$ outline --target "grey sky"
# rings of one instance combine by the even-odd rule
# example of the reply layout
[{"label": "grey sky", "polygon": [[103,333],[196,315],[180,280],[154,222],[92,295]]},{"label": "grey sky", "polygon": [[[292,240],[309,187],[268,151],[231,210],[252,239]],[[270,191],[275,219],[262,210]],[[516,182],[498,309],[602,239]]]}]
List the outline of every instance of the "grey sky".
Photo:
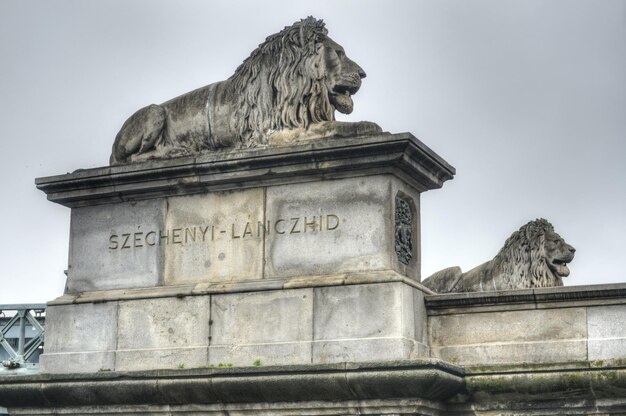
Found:
[{"label": "grey sky", "polygon": [[161,102],[202,85],[227,78],[265,37],[310,14],[325,20],[330,34],[368,74],[355,100],[355,112],[341,120],[373,120],[390,132],[410,131],[457,168],[457,177],[440,189],[422,195],[422,251],[424,276],[454,264],[466,270],[493,257],[509,234],[531,219],[545,216],[578,251],[565,285],[626,281],[621,265],[626,227],[626,1],[305,1],[50,1],[0,0],[0,112],[2,216],[0,303],[45,302],[63,292],[69,228],[69,209],[45,201],[45,195],[34,188],[33,179],[107,164],[114,136],[128,116],[144,105]]}]

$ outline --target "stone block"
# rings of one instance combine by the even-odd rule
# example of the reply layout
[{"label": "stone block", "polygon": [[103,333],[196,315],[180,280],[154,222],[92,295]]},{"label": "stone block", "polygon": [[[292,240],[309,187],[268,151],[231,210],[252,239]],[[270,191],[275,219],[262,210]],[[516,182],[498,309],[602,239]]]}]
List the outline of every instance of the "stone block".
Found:
[{"label": "stone block", "polygon": [[165,199],[151,200],[85,207],[72,209],[71,219],[70,242],[67,289],[69,293],[126,288],[153,287],[162,283],[163,245],[158,233],[163,230],[165,210]]},{"label": "stone block", "polygon": [[166,228],[169,234],[169,243],[165,248],[165,284],[173,284],[207,281],[222,281],[260,279],[262,275],[263,255],[263,240],[265,235],[264,210],[264,193],[262,188],[240,191],[216,192],[201,195],[174,197],[168,199],[168,207],[166,219]]},{"label": "stone block", "polygon": [[428,321],[427,312],[423,292],[409,285],[402,285],[402,309],[403,313],[402,320],[402,336],[407,339],[414,340],[425,346],[428,346],[428,333],[427,329]]},{"label": "stone block", "polygon": [[272,226],[267,237],[265,253],[266,259],[265,276],[272,278],[281,278],[295,276],[331,274],[356,271],[389,269],[391,265],[392,225],[391,200],[391,175],[376,176],[276,186],[267,189],[267,218]]},{"label": "stone block", "polygon": [[49,306],[46,312],[45,353],[66,352],[104,351],[115,349],[117,339],[117,302],[96,304],[90,303],[84,304]]},{"label": "stone block", "polygon": [[40,356],[40,366],[39,368],[41,373],[88,373],[104,371],[112,371],[115,367],[115,351],[96,351],[93,352],[57,353],[47,353]]},{"label": "stone block", "polygon": [[585,360],[587,343],[583,338],[576,340],[558,340],[531,342],[516,342],[510,343],[505,340],[501,342],[472,345],[431,346],[432,355],[452,364],[463,365],[481,365],[543,363],[549,363],[579,361]]},{"label": "stone block", "polygon": [[626,359],[626,305],[612,305],[593,307],[589,307],[587,311],[588,317],[588,360],[595,360],[618,359]]},{"label": "stone block", "polygon": [[403,322],[403,318],[407,318],[408,314],[403,314],[403,306],[403,283],[397,283],[324,287],[314,289],[314,306],[313,335],[315,340],[360,339],[364,338],[401,337],[409,331],[414,331],[414,321]]},{"label": "stone block", "polygon": [[211,310],[211,346],[244,346],[250,344],[277,343],[308,341],[312,340],[313,289],[291,289],[293,290],[242,293],[217,295],[212,295]]},{"label": "stone block", "polygon": [[429,317],[430,343],[433,355],[453,363],[465,365],[509,363],[538,363],[568,361],[578,361],[586,359],[586,311],[581,308],[561,308],[557,309],[504,311],[488,313],[464,313],[434,316]]},{"label": "stone block", "polygon": [[114,368],[114,351],[116,347],[117,335],[117,302],[110,303],[66,305],[52,306],[48,307],[46,313],[45,353],[40,357],[40,368],[42,372],[88,372]]},{"label": "stone block", "polygon": [[136,371],[162,369],[205,368],[208,364],[208,346],[202,347],[163,348],[128,350],[118,350],[115,354],[115,367],[116,371]]},{"label": "stone block", "polygon": [[396,360],[410,359],[430,354],[424,340],[426,317],[423,296],[418,290],[400,282],[327,287],[316,288],[314,294],[314,307],[313,332],[314,336],[313,355],[313,362],[324,363],[346,361]]},{"label": "stone block", "polygon": [[263,365],[294,365],[311,363],[311,341],[303,341],[299,342],[287,342],[255,344],[240,345],[232,344],[227,346],[219,345],[209,347],[209,365],[216,367],[221,365],[246,366],[253,366],[257,360]]},{"label": "stone block", "polygon": [[207,366],[207,351],[209,340],[210,296],[189,296],[181,298],[176,297],[123,301],[119,301],[118,340],[116,358],[116,371],[126,371],[162,368],[176,368],[181,365],[187,368]]},{"label": "stone block", "polygon": [[327,363],[350,362],[387,361],[406,360],[411,360],[429,356],[429,351],[428,347],[411,339],[401,338],[383,337],[385,338],[371,338],[342,340],[314,341],[312,348],[312,362],[322,364]]}]

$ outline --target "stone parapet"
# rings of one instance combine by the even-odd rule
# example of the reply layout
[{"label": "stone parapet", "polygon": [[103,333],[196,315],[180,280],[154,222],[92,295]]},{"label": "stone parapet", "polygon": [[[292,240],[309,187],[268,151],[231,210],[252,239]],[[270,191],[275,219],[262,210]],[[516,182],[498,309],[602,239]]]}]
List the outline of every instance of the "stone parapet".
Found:
[{"label": "stone parapet", "polygon": [[626,284],[612,284],[539,289],[489,293],[468,293],[444,295],[429,295],[425,297],[428,313],[429,343],[433,356],[460,365],[509,365],[610,360],[622,360],[626,358]]}]

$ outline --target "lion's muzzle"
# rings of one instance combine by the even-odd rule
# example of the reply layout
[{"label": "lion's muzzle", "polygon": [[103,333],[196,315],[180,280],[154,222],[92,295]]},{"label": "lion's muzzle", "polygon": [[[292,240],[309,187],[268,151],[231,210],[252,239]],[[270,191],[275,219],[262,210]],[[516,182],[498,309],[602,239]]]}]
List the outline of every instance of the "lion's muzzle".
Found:
[{"label": "lion's muzzle", "polygon": [[350,114],[353,110],[353,101],[351,96],[357,93],[361,86],[361,78],[362,80],[361,72],[364,76],[366,74],[362,71],[344,75],[335,83],[329,95],[329,99],[332,105],[340,112],[344,114]]},{"label": "lion's muzzle", "polygon": [[570,263],[574,259],[575,253],[575,248],[569,244],[565,244],[563,248],[564,253],[560,255],[556,258],[551,261],[550,267],[554,273],[561,277],[566,277],[570,275],[570,271],[566,264]]}]

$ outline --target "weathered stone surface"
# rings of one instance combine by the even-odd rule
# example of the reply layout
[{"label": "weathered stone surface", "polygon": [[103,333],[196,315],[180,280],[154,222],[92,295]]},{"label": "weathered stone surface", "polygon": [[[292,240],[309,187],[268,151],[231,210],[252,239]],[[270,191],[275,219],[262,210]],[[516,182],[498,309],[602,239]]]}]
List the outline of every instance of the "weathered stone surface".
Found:
[{"label": "weathered stone surface", "polygon": [[73,209],[71,218],[70,243],[67,288],[68,293],[126,288],[150,287],[162,284],[163,272],[163,246],[157,232],[163,229],[165,213],[165,201],[161,199],[121,203]]},{"label": "weathered stone surface", "polygon": [[176,368],[180,366],[191,368],[208,365],[209,328],[210,322],[210,296],[190,297],[151,299],[119,302],[118,333],[115,369],[119,371],[129,371],[160,368]]},{"label": "weathered stone surface", "polygon": [[257,360],[267,363],[293,364],[310,362],[312,333],[313,289],[295,289],[291,290],[218,295],[212,297],[211,313],[212,319],[209,359],[210,363],[216,365],[220,364],[251,365]]},{"label": "weathered stone surface", "polygon": [[626,359],[626,304],[618,305],[591,307],[587,309],[588,321],[588,360],[594,360],[621,359]]},{"label": "weathered stone surface", "polygon": [[313,333],[315,340],[329,340],[362,338],[378,338],[404,335],[403,326],[414,329],[414,321],[403,322],[402,306],[402,284],[386,284],[360,285],[341,287],[315,288]]},{"label": "weathered stone surface", "polygon": [[425,326],[426,319],[425,310],[418,305],[421,294],[415,289],[401,283],[358,285],[351,286],[320,288],[315,289],[313,331],[315,342],[313,346],[313,362],[363,361],[388,359],[392,360],[411,359],[429,354],[428,346],[423,342],[424,331],[420,326]]},{"label": "weathered stone surface", "polygon": [[497,366],[474,367],[466,370],[433,360],[356,364],[313,365],[131,372],[110,372],[86,374],[0,377],[0,404],[8,405],[12,415],[53,415],[122,414],[150,416],[163,414],[242,415],[350,415],[354,414],[447,416],[452,414],[469,415],[622,415],[626,409],[626,369],[623,364],[615,363],[599,367],[592,362],[544,365],[527,365],[523,367]]},{"label": "weathered stone surface", "polygon": [[[257,414],[310,414],[318,408],[328,410],[332,414],[353,414],[356,410],[370,407],[372,411],[395,407],[399,409],[415,406],[426,409],[430,400],[434,410],[443,408],[438,402],[449,398],[461,388],[463,372],[460,368],[433,360],[355,364],[283,366],[131,372],[116,372],[20,377],[0,377],[0,405],[7,405],[16,413],[26,406],[43,413],[54,408],[56,414],[88,414],[92,411],[103,412],[120,411],[125,414],[155,414],[162,410],[161,405],[171,405],[166,411],[176,414],[194,410],[206,415],[218,410],[236,415],[246,411]],[[74,406],[91,406],[91,410],[83,413],[86,409]],[[220,405],[216,408],[206,408],[205,404]],[[186,404],[191,407],[179,408],[178,404]],[[326,407],[333,400],[335,405]]]},{"label": "weathered stone surface", "polygon": [[40,368],[42,372],[58,373],[63,372],[94,372],[104,369],[114,369],[114,353],[117,342],[117,301],[112,303],[52,306],[47,308],[46,318],[45,352],[40,358]]},{"label": "weathered stone surface", "polygon": [[200,347],[157,348],[148,349],[146,348],[131,350],[119,350],[115,352],[115,369],[118,371],[136,371],[156,369],[199,368],[205,368],[208,364],[208,345]]},{"label": "weathered stone surface", "polygon": [[519,415],[622,415],[626,409],[626,370],[623,364],[609,363],[598,366],[593,362],[582,361],[564,364],[512,366],[493,365],[466,369],[466,383],[465,394],[457,396],[456,403],[448,405],[448,409],[451,414],[467,414],[490,415],[494,414]]},{"label": "weathered stone surface", "polygon": [[164,286],[149,288],[141,288],[129,290],[121,289],[93,292],[84,292],[76,294],[69,294],[63,295],[49,302],[48,306],[61,305],[108,302],[122,300],[150,299],[168,297],[179,297],[218,294],[276,290],[336,286],[346,286],[367,284],[399,282],[416,289],[420,292],[429,295],[434,293],[413,279],[405,277],[394,271],[387,270],[383,271],[349,273],[333,275],[294,277],[285,279],[267,279],[226,282],[208,282],[170,286]]},{"label": "weathered stone surface", "polygon": [[318,275],[367,270],[390,269],[390,249],[393,237],[390,198],[390,176],[369,177],[270,187],[267,192],[267,211],[275,220],[282,219],[268,236],[266,247],[266,276],[271,278],[310,275]]},{"label": "weathered stone surface", "polygon": [[352,113],[353,105],[351,95],[357,92],[366,74],[358,65],[347,57],[343,48],[328,37],[323,21],[308,17],[267,38],[235,72],[229,79],[194,90],[159,105],[152,104],[139,110],[126,121],[115,139],[110,160],[111,165],[157,158],[168,158],[219,149],[249,147],[267,144],[282,144],[323,137],[340,137],[380,133],[380,127],[370,122],[350,123],[335,121],[334,110],[347,114]]},{"label": "weathered stone surface", "polygon": [[255,364],[268,365],[296,365],[305,363],[318,362],[312,359],[312,341],[295,341],[293,342],[275,342],[247,344],[213,345],[209,346],[209,365],[214,367],[225,366],[251,366]]},{"label": "weathered stone surface", "polygon": [[205,281],[249,280],[262,278],[263,258],[263,240],[265,236],[264,219],[264,190],[259,188],[242,191],[217,192],[201,195],[169,198],[166,220],[166,227],[171,234],[177,233],[179,237],[165,248],[165,284],[169,285]]},{"label": "weathered stone surface", "polygon": [[[428,335],[428,319],[426,307],[424,299],[424,292],[408,285],[402,285],[402,304],[403,338],[412,339],[421,344],[421,347],[428,348],[429,344]],[[430,355],[428,350],[428,355]]]},{"label": "weathered stone surface", "polygon": [[43,373],[59,374],[70,373],[86,373],[98,371],[110,371],[115,368],[115,350],[108,351],[76,352],[44,353],[40,358],[40,363],[39,370]]},{"label": "weathered stone surface", "polygon": [[429,348],[423,344],[417,342],[413,340],[400,337],[390,337],[381,338],[361,338],[330,340],[325,340],[315,341],[312,346],[312,362],[317,363],[362,362],[389,360],[413,360],[429,356]]},{"label": "weathered stone surface", "polygon": [[566,308],[562,309],[526,310],[485,313],[472,313],[431,316],[429,320],[430,344],[434,355],[447,361],[464,365],[507,363],[542,363],[586,360],[587,356],[586,342],[587,332],[587,319],[585,309]]},{"label": "weathered stone surface", "polygon": [[[61,188],[68,192],[62,197],[78,201],[73,213],[68,286],[69,295],[85,292],[215,282],[246,281],[264,278],[277,279],[347,273],[394,270],[410,278],[419,279],[419,190],[443,183],[454,170],[410,135],[368,137],[359,142],[354,139],[233,153],[225,160],[180,159],[81,172],[45,181],[51,197],[56,200]],[[402,193],[415,209],[410,235],[415,242],[408,264],[399,261],[395,249],[394,198]],[[324,210],[344,209],[344,218]],[[321,247],[315,258],[311,258],[309,247]],[[321,175],[332,179],[310,183]]]}]

